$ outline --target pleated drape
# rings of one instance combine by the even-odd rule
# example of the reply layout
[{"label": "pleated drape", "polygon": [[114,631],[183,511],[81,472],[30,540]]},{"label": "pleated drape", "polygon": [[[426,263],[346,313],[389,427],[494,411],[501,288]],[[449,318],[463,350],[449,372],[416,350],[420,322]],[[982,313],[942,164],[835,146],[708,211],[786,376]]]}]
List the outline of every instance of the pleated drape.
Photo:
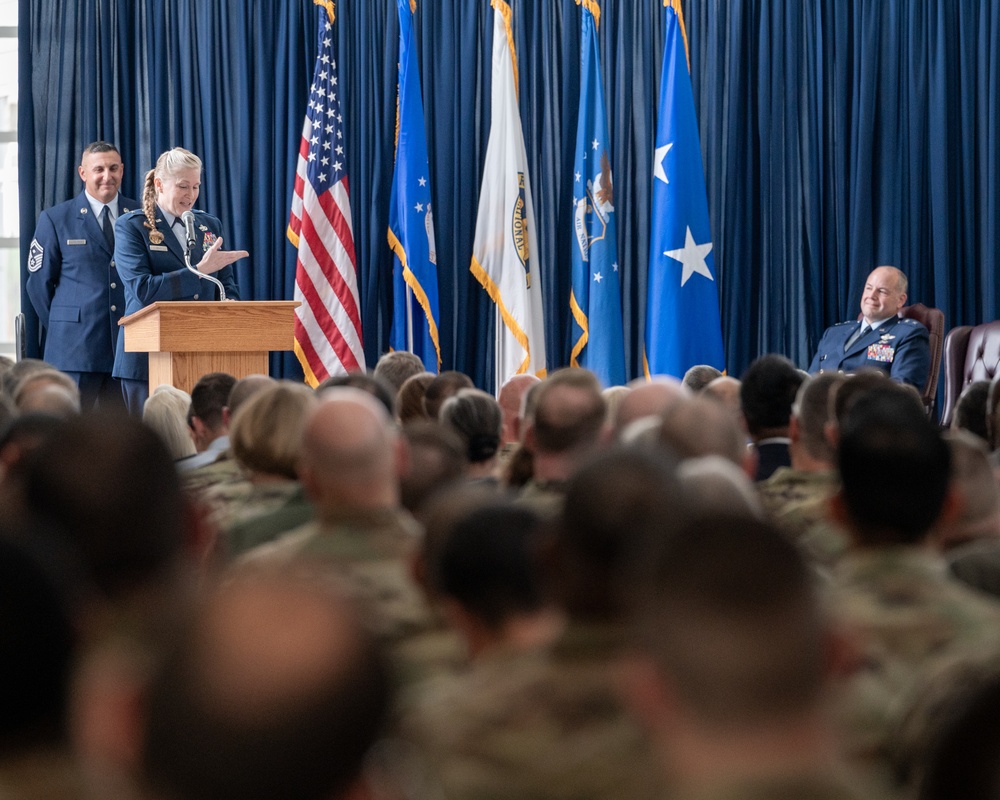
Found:
[{"label": "pleated drape", "polygon": [[[949,327],[1000,317],[995,257],[1000,241],[1000,4],[971,0],[689,0],[685,5],[694,91],[702,138],[728,369],[737,376],[757,354],[781,351],[805,367],[825,326],[856,315],[863,278],[878,263],[898,264],[911,277],[910,299],[943,308]],[[101,137],[118,143],[126,163],[125,191],[133,195],[159,152],[177,144],[193,149],[206,161],[201,206],[222,218],[229,244],[252,252],[236,272],[244,298],[291,298],[295,255],[285,238],[294,164],[315,51],[315,12],[310,0],[28,0],[21,4],[20,151],[22,263],[39,211],[78,192],[75,168],[83,145]],[[491,33],[489,0],[419,0],[415,23],[421,65],[437,238],[443,366],[468,372],[480,386],[493,389],[493,306],[468,271],[489,119]],[[579,9],[573,0],[511,0],[521,78],[520,105],[532,175],[546,311],[547,361],[556,367],[568,363],[572,177],[579,77]],[[372,364],[389,341],[392,256],[385,240],[393,164],[398,25],[394,0],[339,0],[335,25],[366,354]],[[628,374],[641,373],[657,86],[663,43],[663,0],[602,0],[600,37],[614,171]],[[297,375],[294,358],[275,357],[274,374]],[[27,307],[30,339],[38,324]]]}]

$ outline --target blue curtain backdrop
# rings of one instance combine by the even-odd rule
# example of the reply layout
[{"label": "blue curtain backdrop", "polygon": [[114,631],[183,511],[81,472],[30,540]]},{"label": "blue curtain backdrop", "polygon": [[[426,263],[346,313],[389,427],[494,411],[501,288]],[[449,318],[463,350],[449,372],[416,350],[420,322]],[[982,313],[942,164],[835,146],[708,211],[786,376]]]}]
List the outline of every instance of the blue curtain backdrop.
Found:
[{"label": "blue curtain backdrop", "polygon": [[[783,352],[805,367],[825,326],[856,315],[863,279],[875,264],[894,263],[910,274],[912,300],[943,308],[949,326],[1000,318],[994,258],[1000,242],[1000,4],[971,0],[745,0],[690,0],[685,5],[693,81],[705,163],[728,367],[737,376],[761,352]],[[20,15],[20,162],[22,263],[40,210],[79,191],[75,168],[85,143],[103,137],[119,144],[126,164],[125,192],[133,195],[158,153],[177,144],[193,149],[206,161],[201,206],[222,217],[229,245],[251,251],[237,275],[245,299],[291,298],[295,255],[284,238],[299,135],[315,53],[316,9],[307,0],[22,0]],[[468,271],[489,118],[491,13],[488,0],[420,0],[416,13],[439,257],[443,367],[467,371],[481,387],[492,388],[493,307]],[[572,178],[579,70],[579,9],[573,0],[511,0],[521,77],[520,103],[531,167],[546,299],[548,359],[555,366],[568,362]],[[347,134],[347,154],[367,357],[372,364],[388,341],[392,258],[385,239],[392,171],[398,29],[394,0],[339,0],[335,30]],[[601,44],[615,180],[629,375],[641,374],[653,145],[664,14],[661,0],[601,0]],[[274,374],[296,375],[294,358],[275,357]],[[31,340],[38,328],[24,296]]]}]

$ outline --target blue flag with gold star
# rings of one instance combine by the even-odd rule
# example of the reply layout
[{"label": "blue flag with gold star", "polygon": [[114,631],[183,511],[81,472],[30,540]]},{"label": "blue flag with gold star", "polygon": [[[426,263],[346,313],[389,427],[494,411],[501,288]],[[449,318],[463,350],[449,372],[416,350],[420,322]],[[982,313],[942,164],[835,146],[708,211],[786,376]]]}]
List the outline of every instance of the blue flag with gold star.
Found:
[{"label": "blue flag with gold star", "polygon": [[573,210],[574,244],[572,251],[572,284],[570,303],[573,330],[570,365],[584,367],[594,372],[605,387],[625,384],[624,343],[612,172],[608,150],[609,142],[597,36],[599,9],[594,0],[578,0],[582,14],[581,83],[575,156]]},{"label": "blue flag with gold star", "polygon": [[647,375],[665,374],[681,378],[689,367],[705,363],[724,371],[725,366],[715,266],[702,159],[687,57],[687,42],[679,0],[665,0],[667,19],[653,170],[653,194],[645,346]]},{"label": "blue flag with gold star", "polygon": [[396,161],[391,194],[388,240],[394,254],[393,285],[393,317],[390,344],[393,349],[413,352],[422,359],[428,371],[437,372],[441,364],[438,325],[438,282],[426,136],[413,24],[416,0],[397,0],[400,26]]}]

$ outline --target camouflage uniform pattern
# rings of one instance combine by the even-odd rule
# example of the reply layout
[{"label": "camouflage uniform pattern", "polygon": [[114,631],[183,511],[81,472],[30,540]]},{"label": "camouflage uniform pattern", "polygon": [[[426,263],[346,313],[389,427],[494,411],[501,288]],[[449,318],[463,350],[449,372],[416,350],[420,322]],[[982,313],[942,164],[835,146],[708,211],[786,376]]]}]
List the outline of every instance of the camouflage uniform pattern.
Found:
[{"label": "camouflage uniform pattern", "polygon": [[208,464],[180,473],[180,477],[182,488],[189,492],[199,493],[216,484],[233,480],[237,478],[243,478],[242,472],[231,452],[229,448],[221,453],[216,460]]},{"label": "camouflage uniform pattern", "polygon": [[475,663],[465,675],[429,686],[402,725],[402,737],[418,751],[442,797],[452,800],[597,800],[604,798],[628,798],[632,800],[665,796],[650,744],[625,709],[613,686],[613,674],[621,648],[621,626],[587,626],[571,623],[551,650],[500,654]]},{"label": "camouflage uniform pattern", "polygon": [[296,481],[284,480],[255,483],[239,475],[205,488],[198,494],[208,508],[209,520],[221,531],[225,531],[244,522],[260,517],[286,505],[291,498],[301,494],[301,485]]},{"label": "camouflage uniform pattern", "polygon": [[282,535],[309,522],[313,517],[314,511],[300,484],[296,482],[285,487],[283,498],[278,497],[279,492],[273,487],[265,494],[266,498],[262,504],[252,509],[252,513],[241,513],[240,518],[221,532],[221,555],[224,560],[233,560],[257,546],[273,541]]},{"label": "camouflage uniform pattern", "polygon": [[805,472],[782,466],[766,481],[756,484],[761,503],[768,517],[797,544],[812,562],[824,567],[831,567],[846,552],[849,542],[846,532],[828,517],[828,501],[839,489],[839,481],[835,471]]},{"label": "camouflage uniform pattern", "polygon": [[410,564],[421,537],[421,527],[407,511],[393,509],[382,509],[347,515],[321,523],[313,521],[289,532],[274,541],[251,549],[236,564],[309,562],[316,565],[335,582],[343,593],[356,602],[373,630],[391,645],[425,632],[434,626],[434,620],[423,596],[412,577]]},{"label": "camouflage uniform pattern", "polygon": [[831,592],[832,608],[848,635],[854,636],[859,658],[856,671],[847,679],[835,709],[845,741],[847,756],[876,767],[885,765],[894,736],[920,683],[940,665],[1000,653],[1000,605],[949,577],[945,562],[937,554],[916,546],[893,546],[849,553],[833,570]]}]

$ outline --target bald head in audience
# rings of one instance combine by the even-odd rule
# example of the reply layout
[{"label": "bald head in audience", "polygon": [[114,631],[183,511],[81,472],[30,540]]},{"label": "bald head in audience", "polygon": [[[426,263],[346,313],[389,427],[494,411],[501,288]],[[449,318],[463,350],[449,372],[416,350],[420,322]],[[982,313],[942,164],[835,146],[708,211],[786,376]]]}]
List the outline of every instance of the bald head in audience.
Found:
[{"label": "bald head in audience", "polygon": [[66,374],[54,369],[40,369],[27,374],[16,386],[13,398],[16,406],[21,413],[43,413],[62,418],[66,418],[80,413],[81,405],[79,389],[75,381]]},{"label": "bald head in audience", "polygon": [[614,428],[616,437],[631,423],[644,417],[662,415],[674,402],[689,396],[689,390],[677,379],[667,376],[656,376],[648,381],[642,377],[627,384],[631,390],[621,401],[618,407]]},{"label": "bald head in audience", "polygon": [[722,376],[711,381],[701,392],[704,396],[720,403],[727,409],[732,417],[741,427],[745,427],[740,397],[741,389],[741,381],[729,376]]},{"label": "bald head in audience", "polygon": [[311,413],[303,436],[299,470],[302,483],[315,505],[317,515],[320,520],[345,512],[397,507],[399,503],[399,473],[404,460],[404,449],[385,408],[367,393],[351,388],[340,388],[324,391],[320,405]]},{"label": "bald head in audience", "polygon": [[522,427],[522,414],[524,397],[530,388],[541,381],[537,376],[529,374],[513,376],[504,383],[499,393],[498,400],[503,415],[503,425],[501,435],[501,444],[506,445],[519,441]]},{"label": "bald head in audience", "polygon": [[755,454],[746,447],[745,437],[726,409],[721,404],[697,395],[675,404],[665,414],[660,429],[660,441],[682,459],[717,455],[727,459],[745,471],[750,478],[754,475],[756,466]]}]

